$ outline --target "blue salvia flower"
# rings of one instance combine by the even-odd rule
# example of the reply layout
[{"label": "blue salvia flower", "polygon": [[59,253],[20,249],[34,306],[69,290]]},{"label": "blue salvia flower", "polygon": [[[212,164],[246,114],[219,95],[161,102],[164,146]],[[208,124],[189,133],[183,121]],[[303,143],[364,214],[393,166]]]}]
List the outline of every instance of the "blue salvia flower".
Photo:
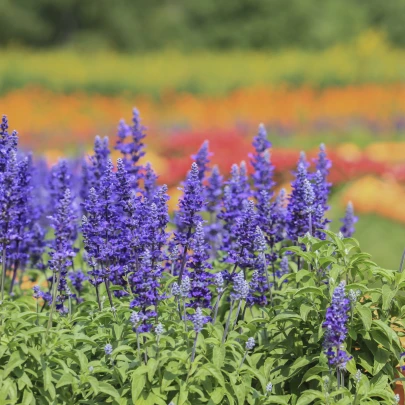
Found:
[{"label": "blue salvia flower", "polygon": [[4,173],[6,170],[7,164],[9,157],[11,151],[17,152],[17,147],[18,141],[17,132],[13,130],[12,134],[9,134],[8,129],[9,128],[7,116],[3,114],[0,126],[0,173]]},{"label": "blue salvia flower", "polygon": [[187,276],[184,276],[181,282],[180,289],[180,294],[183,298],[187,298],[189,295],[191,288],[190,278],[186,275]]},{"label": "blue salvia flower", "polygon": [[271,393],[273,389],[273,385],[270,381],[266,386],[266,393]]},{"label": "blue salvia flower", "polygon": [[254,171],[252,175],[254,187],[255,187],[254,196],[259,205],[266,202],[260,200],[264,196],[261,191],[266,191],[269,198],[272,198],[272,189],[275,183],[273,182],[274,166],[271,164],[269,148],[271,147],[271,142],[267,140],[267,134],[264,125],[260,124],[258,133],[252,142],[256,152],[250,156]]},{"label": "blue salvia flower", "polygon": [[258,225],[257,227],[256,225],[254,240],[254,249],[261,254],[263,254],[266,252],[267,248],[267,243],[263,233]]},{"label": "blue salvia flower", "polygon": [[110,152],[109,145],[109,140],[107,136],[102,139],[96,135],[94,145],[94,155],[90,157],[91,165],[91,181],[92,179],[91,187],[99,187],[99,183],[106,170],[108,165]]},{"label": "blue salvia flower", "polygon": [[73,286],[79,293],[82,291],[83,287],[83,282],[84,282],[89,279],[88,278],[83,272],[79,270],[80,271],[74,271],[69,273],[68,276]]},{"label": "blue salvia flower", "polygon": [[287,233],[289,238],[293,241],[297,241],[299,237],[303,237],[309,230],[310,224],[310,214],[312,214],[314,208],[313,206],[315,198],[312,186],[307,177],[307,172],[305,167],[303,164],[299,164],[295,179],[292,183],[292,191],[289,198],[289,202],[287,208]]},{"label": "blue salvia flower", "polygon": [[161,336],[164,332],[164,329],[162,323],[159,322],[156,326],[155,329],[155,333],[157,336]]},{"label": "blue salvia flower", "polygon": [[145,131],[146,129],[141,123],[140,115],[138,109],[133,108],[132,126],[128,127],[122,119],[120,122],[118,132],[118,139],[115,146],[115,149],[120,151],[123,157],[122,158],[126,169],[130,175],[131,181],[131,187],[136,191],[139,187],[139,183],[142,177],[142,165],[139,164],[139,160],[145,155],[144,149],[144,145],[142,141],[146,135]]},{"label": "blue salvia flower", "polygon": [[29,240],[27,242],[27,249],[30,255],[30,261],[29,266],[33,269],[45,270],[47,266],[44,260],[44,254],[47,247],[47,243],[45,239],[46,235],[46,231],[38,222],[34,223],[31,231]]},{"label": "blue salvia flower", "polygon": [[280,263],[279,271],[277,272],[277,276],[280,277],[281,277],[284,275],[289,273],[290,272],[288,256],[286,255],[284,255],[281,260]]},{"label": "blue salvia flower", "polygon": [[179,201],[179,211],[176,213],[177,229],[175,236],[176,241],[183,246],[187,245],[191,236],[192,229],[202,220],[199,212],[203,210],[204,206],[203,187],[199,178],[199,170],[197,164],[193,163],[189,172],[183,188],[182,187],[183,195]]},{"label": "blue salvia flower", "polygon": [[18,269],[25,269],[30,257],[30,249],[34,241],[32,238],[35,224],[40,218],[40,211],[37,207],[37,204],[33,201],[32,188],[32,173],[33,171],[31,154],[18,162],[18,174],[15,201],[15,206],[13,210],[13,214],[12,227],[15,233],[14,237],[7,249],[7,257],[12,267],[13,273],[9,291],[12,293]]},{"label": "blue salvia flower", "polygon": [[327,182],[327,178],[329,175],[332,164],[331,160],[327,158],[326,148],[323,142],[320,146],[319,155],[318,153],[318,158],[314,160],[315,164],[316,170],[320,172],[325,182],[325,187],[328,195],[330,193],[331,185],[332,184]]},{"label": "blue salvia flower", "polygon": [[249,284],[244,278],[243,272],[240,272],[235,275],[233,283],[233,290],[230,295],[231,300],[242,300],[247,298],[249,293]]},{"label": "blue salvia flower", "polygon": [[242,214],[245,208],[246,201],[251,195],[251,191],[245,163],[242,162],[239,168],[236,164],[232,165],[231,172],[231,178],[226,183],[223,196],[223,208],[220,214],[218,214],[218,218],[223,220],[222,245],[221,249],[225,251],[232,248],[237,234],[236,228],[237,226],[237,220]]},{"label": "blue salvia flower", "polygon": [[119,204],[123,207],[125,207],[125,204],[130,200],[132,193],[131,186],[128,173],[125,167],[124,161],[120,157],[117,160],[117,170],[116,175],[117,183],[116,190]]},{"label": "blue salvia flower", "polygon": [[301,150],[298,163],[297,167],[301,165],[303,165],[307,171],[310,166],[310,163],[307,161],[306,154],[303,150],[302,152]]},{"label": "blue salvia flower", "polygon": [[104,243],[104,227],[102,223],[100,209],[99,198],[96,189],[90,189],[88,200],[84,204],[88,216],[82,216],[82,224],[81,228],[83,237],[84,247],[87,253],[88,264],[93,268],[88,274],[93,277],[89,280],[93,285],[97,286],[102,283],[104,277],[106,276],[100,268],[99,263],[101,263],[102,258],[100,252],[99,246]]},{"label": "blue salvia flower", "polygon": [[330,221],[324,217],[325,213],[329,208],[327,204],[329,191],[328,192],[327,184],[320,170],[318,170],[314,176],[314,180],[313,189],[315,196],[315,201],[313,213],[313,220],[314,234],[317,238],[325,240],[326,236],[323,232],[319,230],[325,229],[327,225]]},{"label": "blue salvia flower", "polygon": [[189,306],[194,308],[201,307],[206,308],[210,307],[211,300],[212,296],[209,287],[212,281],[212,276],[209,271],[212,267],[208,261],[209,257],[208,250],[208,246],[205,242],[204,237],[204,231],[202,222],[198,222],[196,229],[191,245],[193,251],[187,264],[188,274],[191,284],[190,294],[189,292],[190,301]]},{"label": "blue salvia flower", "polygon": [[203,328],[205,323],[207,322],[206,318],[203,314],[201,308],[202,307],[197,307],[196,311],[193,317],[192,318],[194,330],[197,334],[202,331]]},{"label": "blue salvia flower", "polygon": [[106,344],[104,348],[104,353],[105,351],[106,356],[110,356],[112,354],[113,350],[112,345],[110,344]]},{"label": "blue salvia flower", "polygon": [[247,200],[244,205],[244,209],[240,215],[236,220],[236,225],[234,229],[235,233],[235,241],[232,247],[223,247],[229,251],[227,251],[228,255],[226,259],[229,262],[234,263],[238,266],[244,269],[252,265],[252,260],[254,257],[257,216],[255,210],[255,206],[253,200]]},{"label": "blue salvia flower", "polygon": [[72,189],[72,175],[66,159],[60,159],[58,163],[51,168],[49,175],[49,182],[48,186],[49,196],[49,212],[53,212],[52,211],[67,188]]},{"label": "blue salvia flower", "polygon": [[271,264],[274,265],[278,258],[278,254],[276,250],[276,243],[283,241],[286,237],[286,218],[287,214],[286,203],[286,194],[284,189],[281,189],[275,200],[271,203],[269,196],[266,191],[262,191],[263,197],[262,195],[261,204],[257,205],[258,216],[257,214],[258,221],[257,221],[264,235],[271,252],[265,256]]},{"label": "blue salvia flower", "polygon": [[209,151],[209,142],[210,141],[206,140],[195,155],[192,155],[192,159],[194,160],[198,167],[199,171],[199,178],[202,183],[205,180],[207,175],[209,171],[209,167],[208,166],[210,162],[210,158],[213,154]]},{"label": "blue salvia flower", "polygon": [[144,187],[142,191],[143,196],[144,195],[145,199],[152,202],[156,192],[157,186],[156,182],[157,182],[158,177],[154,171],[150,163],[149,162],[145,164],[144,183]]},{"label": "blue salvia flower", "polygon": [[249,337],[245,345],[246,350],[249,351],[254,349],[255,345],[256,345],[255,340],[253,337]]},{"label": "blue salvia flower", "polygon": [[1,233],[0,236],[3,247],[8,245],[16,237],[15,222],[15,214],[17,209],[18,195],[18,171],[17,156],[15,151],[11,151],[7,159],[5,171],[0,174],[0,229]]},{"label": "blue salvia flower", "polygon": [[354,226],[358,219],[354,214],[353,204],[350,201],[347,205],[345,215],[341,220],[343,224],[341,228],[340,227],[340,232],[342,233],[345,238],[351,237],[355,231],[355,227]]},{"label": "blue salvia flower", "polygon": [[205,227],[205,231],[206,237],[212,248],[212,252],[214,256],[220,245],[220,238],[222,231],[222,224],[217,217],[221,211],[222,201],[222,194],[223,176],[221,176],[218,166],[214,166],[210,176],[207,180],[206,193],[206,210],[209,215],[209,223]]},{"label": "blue salvia flower", "polygon": [[224,289],[224,279],[222,273],[219,272],[214,274],[214,284],[216,288],[216,290],[219,295],[223,293]]},{"label": "blue salvia flower", "polygon": [[33,296],[36,300],[37,299],[41,298],[41,293],[42,293],[39,286],[37,285],[36,285],[32,288],[33,292]]},{"label": "blue salvia flower", "polygon": [[182,257],[180,265],[179,276],[179,280],[181,281],[187,257],[187,253],[191,238],[193,229],[202,219],[199,213],[203,210],[205,202],[204,197],[203,187],[199,178],[199,170],[197,164],[193,163],[189,172],[183,188],[183,195],[179,201],[179,209],[176,213],[175,217],[177,229],[174,234],[175,236],[175,242],[183,247]]},{"label": "blue salvia flower", "polygon": [[345,283],[341,282],[335,289],[333,293],[331,305],[327,309],[325,322],[322,324],[325,331],[323,346],[328,359],[329,367],[335,367],[338,369],[345,369],[347,361],[351,359],[342,348],[347,336],[347,322],[349,317],[350,303],[345,291]]},{"label": "blue salvia flower", "polygon": [[251,280],[249,284],[249,294],[246,300],[248,305],[252,306],[256,304],[262,307],[267,305],[267,299],[266,294],[268,291],[268,285],[267,278],[265,272],[264,263],[260,261],[257,265],[257,269],[253,271]]},{"label": "blue salvia flower", "polygon": [[[177,297],[181,295],[181,291],[180,287],[177,282],[173,282],[172,286],[171,287],[171,292],[172,296]],[[183,279],[184,281],[184,278]]]},{"label": "blue salvia flower", "polygon": [[58,203],[55,214],[51,219],[51,225],[54,230],[54,239],[51,243],[50,259],[48,263],[49,267],[53,272],[54,274],[59,273],[60,281],[59,280],[58,290],[60,294],[58,298],[59,304],[58,309],[61,309],[61,305],[63,305],[64,297],[63,293],[67,287],[66,278],[68,269],[72,264],[72,259],[75,255],[73,245],[76,234],[76,215],[73,206],[73,200],[69,188],[67,188]]},{"label": "blue salvia flower", "polygon": [[208,177],[206,189],[206,200],[207,198],[206,210],[211,214],[218,214],[221,209],[221,199],[222,193],[223,177],[220,173],[218,166],[215,165],[212,170],[210,177]]},{"label": "blue salvia flower", "polygon": [[[152,259],[151,252],[146,249],[141,258],[142,259],[138,270],[130,276],[130,280],[131,288],[135,298],[130,303],[130,309],[137,307],[144,316],[143,323],[138,328],[138,332],[146,332],[150,331],[153,325],[149,321],[157,315],[156,311],[159,300],[162,298],[159,293],[160,284],[160,280],[162,269],[159,265],[152,265]],[[148,309],[153,306],[154,310]]]},{"label": "blue salvia flower", "polygon": [[251,186],[250,186],[248,173],[246,164],[245,160],[240,163],[239,172],[239,176],[241,196],[243,196],[245,200],[246,199],[251,197],[252,193]]}]

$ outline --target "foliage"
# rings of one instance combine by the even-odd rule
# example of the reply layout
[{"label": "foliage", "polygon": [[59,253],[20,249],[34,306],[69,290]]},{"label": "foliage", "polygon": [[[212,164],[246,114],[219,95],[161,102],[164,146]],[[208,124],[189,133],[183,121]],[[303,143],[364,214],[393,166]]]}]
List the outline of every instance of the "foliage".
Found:
[{"label": "foliage", "polygon": [[[301,151],[288,199],[285,190],[274,193],[273,168],[265,127],[260,124],[250,157],[254,170],[250,175],[245,162],[232,165],[230,177],[223,180],[217,169],[211,169],[208,142],[201,147],[182,187],[177,211],[169,218],[167,186],[158,186],[151,167],[142,165],[146,132],[137,109],[133,110],[132,123],[120,122],[115,147],[122,155],[114,169],[108,138],[95,137],[94,154],[81,162],[61,160],[52,169],[18,151],[17,131],[10,132],[6,115],[0,123],[1,162],[0,173],[1,264],[0,341],[0,402],[6,404],[74,404],[78,403],[149,404],[328,404],[391,404],[395,399],[392,388],[398,380],[399,368],[405,369],[400,338],[404,336],[405,273],[379,268],[352,237],[356,222],[352,205],[346,214],[339,235],[327,230],[328,195],[331,187],[327,177],[332,164],[323,145],[312,164]],[[20,287],[18,278],[26,275],[36,282],[32,295]]]},{"label": "foliage", "polygon": [[391,42],[400,46],[404,46],[404,3],[400,0],[382,2],[378,0],[361,0],[354,3],[349,0],[325,0],[321,6],[317,0],[288,0],[257,0],[253,2],[246,0],[224,0],[219,3],[214,0],[199,2],[176,0],[168,2],[133,0],[123,0],[112,3],[102,0],[96,3],[71,0],[58,1],[38,0],[34,5],[28,0],[3,0],[0,5],[0,45],[17,44],[35,47],[48,47],[62,45],[72,45],[87,48],[97,48],[108,47],[125,51],[136,51],[169,47],[176,47],[188,50],[198,48],[208,48],[225,49],[234,48],[257,49],[270,49],[288,47],[320,48],[351,39],[363,31],[377,29],[385,33]]},{"label": "foliage", "polygon": [[[284,276],[281,289],[273,292],[274,306],[247,311],[244,319],[231,329],[225,343],[221,343],[229,302],[222,300],[220,314],[215,324],[207,323],[197,339],[197,352],[194,362],[189,361],[195,333],[191,322],[180,319],[176,300],[173,296],[160,303],[158,317],[165,330],[158,338],[155,333],[143,333],[139,351],[130,319],[129,299],[114,299],[115,312],[105,305],[99,312],[92,290],[87,285],[83,303],[74,306],[72,317],[57,316],[49,337],[45,335],[46,312],[35,313],[33,298],[23,297],[3,302],[1,309],[1,356],[0,363],[2,386],[0,393],[2,403],[43,404],[109,403],[120,404],[166,404],[171,401],[176,404],[220,403],[225,404],[361,404],[392,404],[394,400],[390,385],[396,376],[396,367],[402,350],[397,330],[403,328],[403,316],[405,274],[381,269],[369,260],[369,255],[362,253],[354,239],[342,239],[328,231],[328,241],[323,241],[307,236],[301,241],[305,248],[286,248],[303,258],[305,263],[299,271],[293,264],[291,273]],[[345,348],[353,357],[347,365],[347,386],[337,392],[335,377],[328,369],[326,356],[322,353],[323,323],[333,290],[340,281],[347,279],[346,291],[362,291],[357,301],[351,303],[349,334]],[[241,366],[248,337],[255,337],[256,347],[248,353]],[[163,290],[170,295],[169,288],[174,279],[166,273]],[[104,355],[104,346],[111,342],[113,349],[111,356]],[[272,392],[265,392],[268,382],[272,382]],[[358,369],[362,372],[359,383],[355,377]],[[328,283],[323,275],[328,268]]]}]

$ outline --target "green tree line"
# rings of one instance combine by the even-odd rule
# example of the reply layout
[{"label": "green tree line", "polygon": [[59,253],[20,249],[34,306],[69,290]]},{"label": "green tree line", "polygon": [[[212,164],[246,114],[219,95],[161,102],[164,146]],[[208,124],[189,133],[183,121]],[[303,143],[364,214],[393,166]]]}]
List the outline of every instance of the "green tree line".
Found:
[{"label": "green tree line", "polygon": [[405,0],[189,0],[0,0],[0,46],[17,46],[40,47],[73,46],[85,48],[110,48],[122,51],[141,51],[165,48],[175,48],[184,50],[199,49],[277,49],[283,47],[322,48],[352,39],[364,31],[370,29],[382,31],[394,46],[405,47]]}]

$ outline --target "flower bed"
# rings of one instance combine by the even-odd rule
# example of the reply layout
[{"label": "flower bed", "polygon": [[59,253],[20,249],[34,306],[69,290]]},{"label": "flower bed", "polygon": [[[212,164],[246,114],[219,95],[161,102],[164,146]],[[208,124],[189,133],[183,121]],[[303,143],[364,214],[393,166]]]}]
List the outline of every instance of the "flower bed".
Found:
[{"label": "flower bed", "polygon": [[[169,217],[167,187],[158,185],[152,166],[143,164],[145,130],[135,109],[130,125],[121,120],[114,148],[121,154],[115,166],[109,158],[111,151],[107,139],[96,138],[92,157],[78,161],[61,160],[51,169],[42,161],[17,152],[18,134],[9,131],[6,116],[0,125],[0,242],[2,254],[0,321],[0,404],[69,404],[86,403],[141,404],[239,404],[393,404],[399,401],[394,392],[398,378],[397,368],[403,365],[404,296],[405,272],[381,269],[352,237],[357,219],[349,203],[338,235],[328,230],[327,216],[331,162],[322,144],[313,163],[302,152],[298,157],[290,194],[275,191],[274,167],[270,159],[270,143],[263,125],[259,126],[249,158],[250,174],[245,163],[232,166],[228,177],[211,165],[212,154],[206,142],[200,147],[182,185],[177,210]],[[36,283],[30,293],[22,287],[27,277]]]}]

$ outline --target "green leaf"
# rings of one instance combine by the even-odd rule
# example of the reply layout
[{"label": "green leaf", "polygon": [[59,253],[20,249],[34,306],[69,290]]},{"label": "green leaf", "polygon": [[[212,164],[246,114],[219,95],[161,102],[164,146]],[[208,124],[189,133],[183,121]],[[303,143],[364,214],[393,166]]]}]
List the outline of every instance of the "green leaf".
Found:
[{"label": "green leaf", "polygon": [[308,378],[312,377],[314,375],[319,375],[324,372],[328,371],[330,369],[326,366],[318,365],[309,369],[304,375],[301,381],[301,385],[305,382],[306,382]]},{"label": "green leaf", "polygon": [[239,405],[243,405],[245,404],[246,390],[244,385],[243,383],[241,384],[232,384],[233,389],[235,393]]},{"label": "green leaf", "polygon": [[372,314],[371,309],[367,307],[362,305],[361,303],[357,302],[356,305],[356,309],[358,313],[366,331],[369,331],[371,327],[372,321]]},{"label": "green leaf", "polygon": [[310,271],[304,269],[299,271],[298,271],[296,275],[296,282],[298,283],[305,277],[312,274]]},{"label": "green leaf", "polygon": [[225,384],[224,378],[220,370],[216,368],[213,364],[207,364],[203,366],[204,371],[205,370],[215,378],[221,386],[224,386]]},{"label": "green leaf", "polygon": [[383,300],[382,308],[384,311],[388,311],[391,306],[392,301],[395,296],[397,292],[397,291],[395,288],[394,290],[389,286],[386,284],[385,283],[382,287],[382,302]]},{"label": "green leaf", "polygon": [[24,391],[23,398],[21,404],[22,405],[30,405],[34,399],[33,393],[29,390],[25,389]]},{"label": "green leaf", "polygon": [[64,386],[73,384],[74,380],[72,375],[70,374],[64,374],[59,380],[57,384],[56,383],[56,388],[58,388]]},{"label": "green leaf", "polygon": [[225,391],[223,387],[217,387],[210,395],[210,400],[211,400],[213,404],[221,404],[221,402],[225,394]]},{"label": "green leaf", "polygon": [[271,404],[288,405],[291,396],[289,395],[270,395],[269,398]]},{"label": "green leaf", "polygon": [[222,345],[218,345],[214,347],[213,352],[213,364],[219,369],[221,369],[223,367],[224,363],[226,350],[224,346]]},{"label": "green leaf", "polygon": [[131,391],[131,395],[133,403],[135,404],[138,402],[136,402],[140,396],[146,383],[146,378],[145,374],[138,374],[134,372],[132,375]]},{"label": "green leaf", "polygon": [[311,286],[307,286],[298,290],[295,294],[295,296],[299,295],[303,295],[306,296],[309,294],[314,294],[319,296],[324,297],[323,291],[318,287]]},{"label": "green leaf", "polygon": [[158,363],[156,359],[154,358],[150,358],[147,364],[148,368],[148,379],[151,383],[158,367]]},{"label": "green leaf", "polygon": [[99,384],[99,391],[110,396],[117,399],[121,397],[120,396],[117,390],[110,384],[109,383],[100,381]]},{"label": "green leaf", "polygon": [[289,311],[290,312],[284,312],[277,315],[273,318],[271,319],[270,323],[275,323],[281,321],[294,320],[301,320],[301,316],[293,312]]},{"label": "green leaf", "polygon": [[98,379],[92,376],[88,376],[87,379],[93,391],[95,396],[98,395],[99,391],[99,384]]},{"label": "green leaf", "polygon": [[306,405],[312,403],[315,399],[319,399],[323,401],[325,401],[324,395],[321,392],[313,390],[307,390],[300,396],[296,404],[297,405]]},{"label": "green leaf", "polygon": [[23,352],[18,350],[18,351],[13,352],[10,357],[5,368],[4,367],[3,375],[2,375],[4,379],[15,369],[24,363],[26,359],[26,357],[23,353]]}]

